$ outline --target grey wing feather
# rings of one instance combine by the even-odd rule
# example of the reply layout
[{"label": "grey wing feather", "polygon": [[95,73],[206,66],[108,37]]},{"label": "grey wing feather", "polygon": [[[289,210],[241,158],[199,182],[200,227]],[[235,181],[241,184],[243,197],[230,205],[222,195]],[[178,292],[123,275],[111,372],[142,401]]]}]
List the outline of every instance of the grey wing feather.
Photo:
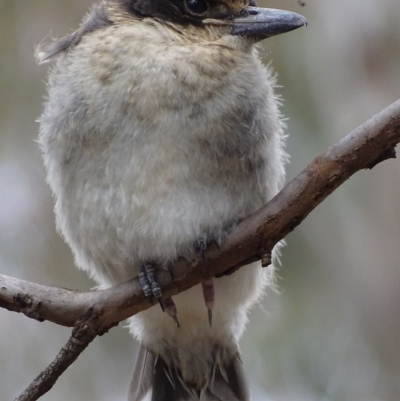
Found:
[{"label": "grey wing feather", "polygon": [[140,347],[137,357],[132,379],[130,386],[129,391],[128,401],[141,401],[152,386],[155,358],[151,351],[143,347]]},{"label": "grey wing feather", "polygon": [[153,385],[152,401],[185,401],[198,399],[198,397],[194,398],[192,396],[185,387],[181,379],[178,374],[175,370],[169,370],[164,361],[159,357],[156,363],[154,374]]},{"label": "grey wing feather", "polygon": [[228,365],[225,366],[224,372],[221,371],[221,367],[217,366],[215,369],[212,380],[204,396],[204,401],[250,401],[250,393],[247,381],[245,377],[242,361],[239,354],[237,354]]},{"label": "grey wing feather", "polygon": [[230,387],[236,396],[240,401],[250,401],[250,391],[248,383],[245,374],[242,361],[240,355],[241,354],[237,354],[230,364],[228,365],[226,370]]},{"label": "grey wing feather", "polygon": [[51,41],[50,43],[43,42],[37,46],[35,53],[36,60],[40,64],[50,61],[50,60],[69,49],[71,49],[79,43],[84,35],[112,24],[107,15],[104,2],[94,5],[83,21],[79,29],[67,36],[58,40]]}]

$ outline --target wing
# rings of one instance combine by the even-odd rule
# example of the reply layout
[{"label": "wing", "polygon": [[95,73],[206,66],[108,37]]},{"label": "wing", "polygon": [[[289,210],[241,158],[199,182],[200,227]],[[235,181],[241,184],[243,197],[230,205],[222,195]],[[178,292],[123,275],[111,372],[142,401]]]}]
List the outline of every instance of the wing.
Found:
[{"label": "wing", "polygon": [[108,18],[104,3],[100,3],[94,5],[83,21],[80,27],[73,33],[63,38],[49,42],[44,41],[36,47],[35,56],[38,63],[41,64],[49,61],[58,55],[72,48],[77,45],[85,34],[92,32],[101,28],[113,24]]}]

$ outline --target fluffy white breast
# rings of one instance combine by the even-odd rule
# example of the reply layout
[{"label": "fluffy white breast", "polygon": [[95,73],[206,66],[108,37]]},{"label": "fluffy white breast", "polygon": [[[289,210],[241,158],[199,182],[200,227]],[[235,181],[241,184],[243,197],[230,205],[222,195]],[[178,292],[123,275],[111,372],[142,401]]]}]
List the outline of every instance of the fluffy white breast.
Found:
[{"label": "fluffy white breast", "polygon": [[[139,22],[129,25],[113,26],[86,35],[74,49],[58,60],[49,80],[49,97],[41,122],[40,140],[48,173],[48,179],[56,199],[55,210],[59,229],[72,249],[78,266],[87,271],[103,288],[136,276],[141,262],[170,262],[179,256],[190,256],[194,242],[200,238],[219,239],[234,224],[258,209],[277,192],[284,175],[283,129],[272,87],[274,82],[269,71],[262,67],[253,48],[235,47],[231,39],[210,42],[192,43],[184,42],[173,32],[149,22]],[[181,350],[180,364],[190,363],[194,344],[214,338],[201,363],[207,364],[212,351],[212,343],[236,343],[243,330],[248,308],[257,300],[271,276],[269,271],[254,267],[247,267],[229,277],[216,280],[216,306],[213,329],[209,330],[199,286],[175,297],[183,329],[177,331],[170,319],[154,308],[131,319],[131,330],[138,339],[161,354],[169,347]]]}]

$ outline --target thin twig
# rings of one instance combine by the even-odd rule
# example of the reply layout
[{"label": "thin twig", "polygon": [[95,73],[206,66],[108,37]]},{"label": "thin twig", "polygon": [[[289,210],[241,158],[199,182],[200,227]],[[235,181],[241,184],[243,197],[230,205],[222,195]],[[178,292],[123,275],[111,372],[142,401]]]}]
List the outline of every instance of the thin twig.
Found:
[{"label": "thin twig", "polygon": [[51,389],[58,379],[65,371],[79,356],[93,340],[98,335],[91,325],[83,321],[78,321],[67,343],[60,351],[55,359],[44,371],[40,373],[24,392],[20,396],[15,399],[15,401],[35,401],[37,400]]}]

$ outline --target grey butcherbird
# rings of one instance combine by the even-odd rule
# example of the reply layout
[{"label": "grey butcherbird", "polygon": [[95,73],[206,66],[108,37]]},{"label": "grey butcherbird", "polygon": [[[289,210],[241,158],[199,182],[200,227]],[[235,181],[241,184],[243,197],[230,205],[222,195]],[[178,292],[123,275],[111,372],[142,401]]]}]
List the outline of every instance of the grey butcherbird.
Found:
[{"label": "grey butcherbird", "polygon": [[[202,253],[210,241],[220,242],[236,223],[257,210],[277,193],[284,179],[284,127],[273,88],[275,81],[271,72],[260,63],[255,45],[260,40],[298,28],[307,23],[301,15],[285,11],[257,8],[254,2],[246,0],[106,0],[94,6],[77,31],[61,40],[39,46],[36,59],[43,62],[57,58],[49,76],[47,103],[42,116],[39,141],[43,151],[49,182],[55,197],[55,209],[58,229],[72,249],[77,265],[95,279],[101,288],[112,286],[139,275],[146,295],[158,297],[168,313],[152,308],[130,319],[130,330],[142,345],[129,394],[129,401],[140,401],[152,389],[152,401],[246,401],[250,398],[237,344],[246,325],[248,311],[273,281],[273,269],[263,269],[258,265],[242,269],[231,276],[205,282],[171,299],[164,299],[155,278],[155,269],[171,264],[179,257],[193,258],[195,243]],[[210,328],[201,301],[202,289],[210,317],[213,309],[213,324]],[[181,326],[174,325],[168,314]]]}]

